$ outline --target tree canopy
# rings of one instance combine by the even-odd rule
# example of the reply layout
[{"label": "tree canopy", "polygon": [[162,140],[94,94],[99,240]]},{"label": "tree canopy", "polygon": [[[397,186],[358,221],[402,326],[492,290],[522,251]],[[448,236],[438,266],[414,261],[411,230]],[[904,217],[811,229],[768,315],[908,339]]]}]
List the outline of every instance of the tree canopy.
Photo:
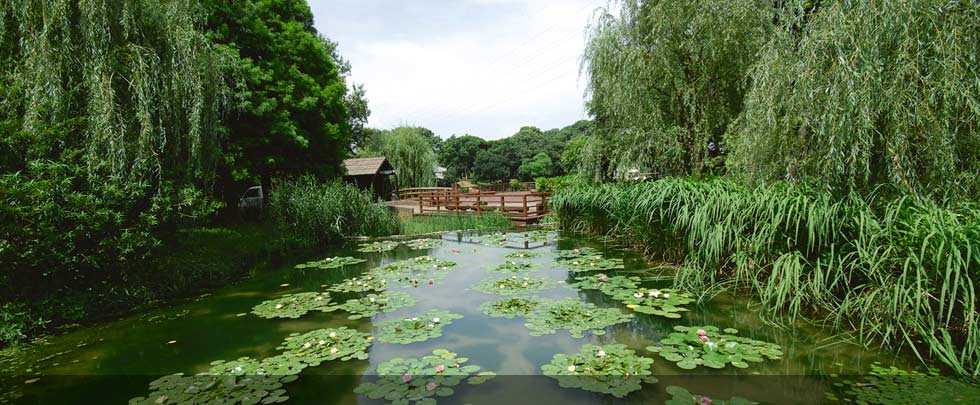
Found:
[{"label": "tree canopy", "polygon": [[397,187],[402,188],[435,186],[435,168],[437,164],[436,155],[430,135],[431,131],[423,127],[402,126],[390,130],[372,131],[373,135],[365,144],[364,148],[358,153],[362,157],[386,157],[390,163],[394,166],[397,173]]}]

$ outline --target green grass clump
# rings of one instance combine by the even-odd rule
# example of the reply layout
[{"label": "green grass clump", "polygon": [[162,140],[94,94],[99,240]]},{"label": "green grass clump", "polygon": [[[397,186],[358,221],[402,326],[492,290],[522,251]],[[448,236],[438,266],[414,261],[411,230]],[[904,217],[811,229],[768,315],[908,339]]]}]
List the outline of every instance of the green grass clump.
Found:
[{"label": "green grass clump", "polygon": [[510,220],[506,217],[498,212],[490,212],[477,215],[447,215],[415,216],[407,217],[402,220],[403,234],[408,235],[413,235],[447,231],[464,230],[489,229],[506,228],[511,226]]}]

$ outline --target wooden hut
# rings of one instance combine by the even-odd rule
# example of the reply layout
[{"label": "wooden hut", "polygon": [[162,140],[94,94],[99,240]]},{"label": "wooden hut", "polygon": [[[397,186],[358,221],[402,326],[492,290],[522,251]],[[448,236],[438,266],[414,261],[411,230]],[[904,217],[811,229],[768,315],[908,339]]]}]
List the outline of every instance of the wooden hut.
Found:
[{"label": "wooden hut", "polygon": [[396,179],[391,177],[397,176],[395,169],[385,157],[374,157],[372,158],[359,158],[347,159],[343,162],[346,173],[344,177],[344,181],[361,189],[371,189],[374,195],[383,200],[388,200],[396,193]]}]

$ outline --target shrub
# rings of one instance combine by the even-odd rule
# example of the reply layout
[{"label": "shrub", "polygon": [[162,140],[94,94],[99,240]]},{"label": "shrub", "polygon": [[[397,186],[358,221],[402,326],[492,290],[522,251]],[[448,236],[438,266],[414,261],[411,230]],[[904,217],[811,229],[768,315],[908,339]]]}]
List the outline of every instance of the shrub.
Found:
[{"label": "shrub", "polygon": [[578,177],[571,175],[566,176],[546,177],[539,177],[535,179],[535,187],[536,191],[541,192],[553,193],[562,188],[575,185],[579,182]]},{"label": "shrub", "polygon": [[353,186],[339,183],[321,183],[309,176],[295,180],[276,182],[270,194],[270,214],[279,234],[290,242],[305,246],[310,246],[340,242],[352,236],[384,236],[398,233],[401,229],[397,216],[384,205],[376,202],[370,194],[362,191]]}]

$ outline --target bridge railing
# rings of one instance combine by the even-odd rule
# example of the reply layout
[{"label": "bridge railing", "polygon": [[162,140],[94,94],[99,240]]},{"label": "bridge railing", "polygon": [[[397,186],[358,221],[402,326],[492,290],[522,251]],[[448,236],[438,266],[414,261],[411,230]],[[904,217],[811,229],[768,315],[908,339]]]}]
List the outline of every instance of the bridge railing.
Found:
[{"label": "bridge railing", "polygon": [[421,193],[416,194],[418,204],[416,208],[419,214],[449,213],[466,214],[478,214],[491,211],[499,211],[512,219],[521,220],[529,220],[536,219],[545,215],[549,212],[548,200],[549,194],[534,192],[508,193],[483,192],[463,193],[456,191],[451,192],[437,191],[439,192]]},{"label": "bridge railing", "polygon": [[414,188],[404,188],[398,190],[398,196],[400,200],[417,200],[420,195],[439,194],[446,194],[454,192],[454,189],[449,187],[418,187]]}]

